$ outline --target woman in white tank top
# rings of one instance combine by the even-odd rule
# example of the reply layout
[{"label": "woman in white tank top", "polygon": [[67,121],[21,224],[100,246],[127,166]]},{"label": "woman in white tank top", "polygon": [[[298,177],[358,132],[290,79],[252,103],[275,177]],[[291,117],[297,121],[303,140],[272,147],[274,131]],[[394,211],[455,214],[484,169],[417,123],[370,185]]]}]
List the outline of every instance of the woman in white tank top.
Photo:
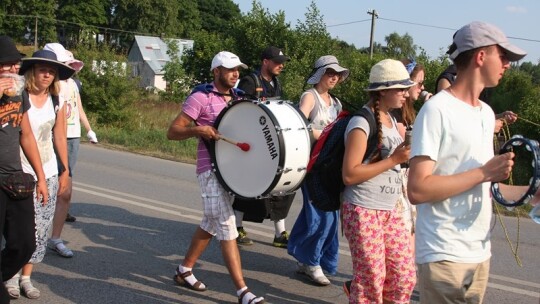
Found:
[{"label": "woman in white tank top", "polygon": [[[303,206],[290,234],[288,245],[288,253],[296,258],[298,262],[297,272],[306,275],[316,283],[323,286],[331,283],[322,271],[335,275],[337,270],[339,245],[338,236],[339,210],[333,211],[323,211],[312,204],[306,187],[302,185],[303,201]],[[340,101],[335,97],[331,96],[329,91],[349,76],[349,70],[340,66],[336,57],[328,55],[320,57],[315,63],[314,70],[306,82],[315,86],[302,94],[299,108],[310,121],[314,137],[317,140],[325,126],[334,121],[342,108]]]}]

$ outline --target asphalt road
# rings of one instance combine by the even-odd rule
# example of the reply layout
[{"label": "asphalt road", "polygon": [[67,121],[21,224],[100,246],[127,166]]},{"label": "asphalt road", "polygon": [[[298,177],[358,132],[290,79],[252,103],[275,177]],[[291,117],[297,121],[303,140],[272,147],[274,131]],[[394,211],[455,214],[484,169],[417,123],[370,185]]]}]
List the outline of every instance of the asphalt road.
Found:
[{"label": "asphalt road", "polygon": [[[123,152],[104,149],[98,146],[82,145],[75,173],[73,202],[71,213],[77,217],[77,222],[66,224],[63,235],[75,255],[72,259],[62,258],[49,250],[42,264],[36,265],[32,278],[35,286],[41,290],[41,300],[30,300],[22,297],[12,303],[101,303],[237,303],[234,288],[223,264],[218,241],[212,241],[196,267],[195,274],[209,286],[209,291],[200,293],[175,285],[172,279],[175,268],[187,250],[191,236],[200,221],[201,207],[194,166]],[[259,224],[246,222],[245,227],[256,244],[240,248],[246,284],[256,293],[264,295],[269,303],[348,303],[341,286],[351,276],[351,262],[347,242],[343,237],[340,241],[340,261],[338,275],[331,277],[332,285],[325,287],[314,286],[306,278],[295,273],[295,261],[286,251],[272,246],[273,226],[270,221]],[[540,226],[526,219],[504,218],[510,239],[516,244],[518,226],[520,239],[518,251],[523,267],[518,266],[500,223],[493,224],[493,255],[490,278],[485,303],[540,304]],[[298,193],[286,224],[289,231],[301,207],[301,193]]]}]

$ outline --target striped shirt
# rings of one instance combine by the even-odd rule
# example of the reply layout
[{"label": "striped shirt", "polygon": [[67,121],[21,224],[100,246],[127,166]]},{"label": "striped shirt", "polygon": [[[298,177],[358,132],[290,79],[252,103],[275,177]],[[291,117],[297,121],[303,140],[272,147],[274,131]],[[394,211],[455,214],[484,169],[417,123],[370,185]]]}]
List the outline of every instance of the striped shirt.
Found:
[{"label": "striped shirt", "polygon": [[[196,122],[197,125],[202,126],[208,125],[213,126],[216,119],[221,111],[227,106],[227,102],[225,101],[224,97],[212,92],[207,93],[205,92],[195,92],[189,96],[183,104],[182,111]],[[203,142],[200,137],[199,140],[197,154],[197,160],[196,173],[199,174],[211,169],[211,162],[210,155]]]}]

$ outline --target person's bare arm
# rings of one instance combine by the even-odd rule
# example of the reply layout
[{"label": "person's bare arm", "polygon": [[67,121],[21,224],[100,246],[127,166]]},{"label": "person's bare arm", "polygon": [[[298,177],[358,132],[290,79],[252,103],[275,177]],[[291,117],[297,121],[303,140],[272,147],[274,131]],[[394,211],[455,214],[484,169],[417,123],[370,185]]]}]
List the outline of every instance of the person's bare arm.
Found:
[{"label": "person's bare arm", "polygon": [[437,92],[439,92],[451,86],[451,84],[449,80],[442,78],[442,80],[441,78],[437,84]]},{"label": "person's bare arm", "polygon": [[63,172],[59,173],[59,182],[58,195],[62,194],[66,190],[69,180],[69,173],[67,145],[67,135],[66,116],[65,107],[66,103],[63,104],[65,105],[61,107],[56,116],[56,120],[53,129],[53,143],[55,147],[55,153],[57,153],[57,158],[62,164],[65,169]]},{"label": "person's bare arm", "polygon": [[195,137],[200,136],[206,139],[210,139],[219,140],[219,134],[217,130],[211,126],[193,126],[193,119],[183,112],[181,112],[173,121],[169,127],[167,134],[167,138],[170,140],[183,140],[187,139],[191,137]]},{"label": "person's bare arm", "polygon": [[31,127],[28,117],[27,113],[24,113],[22,117],[21,125],[20,145],[24,154],[28,160],[34,171],[37,177],[36,190],[35,190],[37,198],[42,200],[43,205],[47,204],[48,198],[48,190],[45,176],[39,152]]},{"label": "person's bare arm", "polygon": [[383,160],[368,164],[363,164],[362,161],[367,149],[367,134],[362,130],[357,128],[350,131],[346,141],[342,172],[342,177],[345,185],[352,185],[364,182],[399,164],[407,161],[409,155],[410,149],[401,144],[391,156]]},{"label": "person's bare arm", "polygon": [[408,196],[412,204],[419,204],[427,202],[432,202],[441,201],[464,192],[483,182],[498,181],[508,178],[513,165],[513,153],[506,153],[494,157],[483,166],[457,174],[444,176],[432,174],[436,163],[427,156],[418,156],[414,157],[409,161]]},{"label": "person's bare arm", "polygon": [[[315,102],[315,96],[311,93],[305,93],[299,103],[299,108],[306,118],[309,118],[311,112],[314,108]],[[317,130],[313,129],[312,132],[315,139],[319,138],[322,132],[322,130]]]}]

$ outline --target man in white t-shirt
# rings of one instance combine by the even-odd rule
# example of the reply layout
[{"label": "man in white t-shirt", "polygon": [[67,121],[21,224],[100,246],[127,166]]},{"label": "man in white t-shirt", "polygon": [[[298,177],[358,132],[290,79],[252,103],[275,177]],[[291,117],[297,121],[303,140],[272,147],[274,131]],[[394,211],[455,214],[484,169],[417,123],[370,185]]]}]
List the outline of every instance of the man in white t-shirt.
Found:
[{"label": "man in white t-shirt", "polygon": [[[514,153],[507,153],[494,156],[492,139],[496,116],[489,106],[478,98],[484,87],[496,87],[505,71],[510,68],[510,62],[519,60],[526,55],[524,51],[510,44],[504,34],[495,26],[481,22],[473,22],[459,29],[454,36],[451,57],[460,75],[450,87],[440,92],[423,105],[415,122],[412,137],[412,145],[408,186],[408,194],[412,204],[417,204],[416,243],[416,261],[418,269],[421,303],[481,303],[487,286],[491,253],[490,244],[490,226],[492,210],[490,191],[490,183],[505,180],[512,170]],[[508,198],[519,198],[525,187],[511,187],[500,184],[503,195]]]}]

